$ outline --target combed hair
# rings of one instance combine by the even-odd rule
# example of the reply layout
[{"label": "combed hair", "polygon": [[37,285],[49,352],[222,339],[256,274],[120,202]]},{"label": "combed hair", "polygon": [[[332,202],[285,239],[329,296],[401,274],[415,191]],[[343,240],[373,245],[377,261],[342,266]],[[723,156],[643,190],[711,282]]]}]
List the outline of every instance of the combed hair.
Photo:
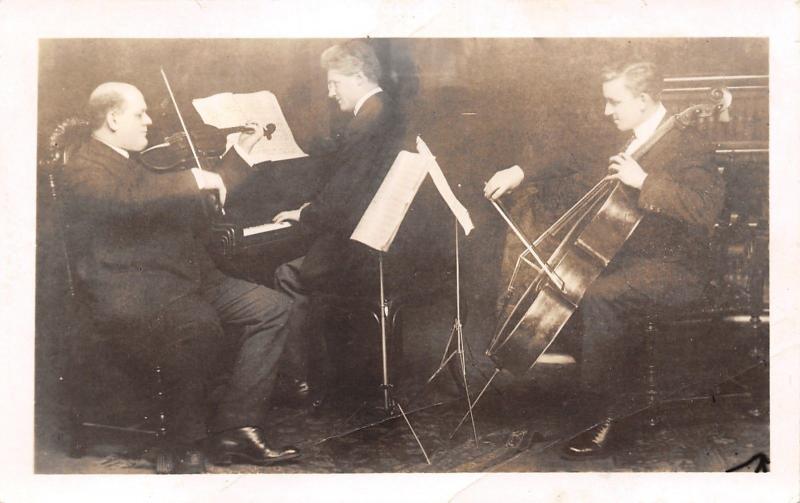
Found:
[{"label": "combed hair", "polygon": [[636,62],[627,62],[622,64],[604,68],[601,74],[604,83],[621,77],[625,78],[626,86],[633,95],[638,95],[643,92],[647,94],[654,100],[659,102],[663,88],[663,76],[655,64],[647,61],[638,61]]},{"label": "combed hair", "polygon": [[126,99],[121,89],[128,84],[113,82],[108,82],[98,86],[91,94],[88,103],[87,109],[89,125],[93,131],[102,126],[109,111],[123,107]]},{"label": "combed hair", "polygon": [[360,40],[352,40],[344,43],[335,45],[330,47],[323,52],[320,59],[321,65],[325,70],[334,70],[346,75],[353,75],[361,71],[369,80],[378,83],[382,75],[382,71],[380,63],[372,47],[368,44]]}]

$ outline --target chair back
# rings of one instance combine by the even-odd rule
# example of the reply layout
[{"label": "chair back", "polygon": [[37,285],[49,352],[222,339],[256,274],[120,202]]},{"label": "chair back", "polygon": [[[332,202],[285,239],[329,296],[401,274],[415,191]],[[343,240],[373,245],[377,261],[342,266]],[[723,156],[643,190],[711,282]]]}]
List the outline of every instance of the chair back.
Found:
[{"label": "chair back", "polygon": [[69,225],[60,188],[59,179],[69,159],[85,141],[89,138],[90,130],[88,122],[78,118],[69,118],[58,124],[49,137],[45,152],[39,163],[40,167],[47,176],[49,191],[53,206],[54,225],[65,265],[68,293],[73,298],[76,294],[75,284],[70,257],[68,241],[68,231]]},{"label": "chair back", "polygon": [[[73,267],[74,258],[68,237],[70,224],[62,194],[60,181],[68,159],[89,137],[90,132],[88,122],[77,118],[70,118],[58,124],[48,138],[39,156],[38,168],[42,180],[39,219],[39,244],[37,252],[44,260],[37,269],[37,275],[47,275],[37,277],[37,288],[45,288],[51,293],[37,293],[37,302],[42,302],[52,308],[42,315],[40,329],[44,330],[42,341],[44,354],[53,353],[54,364],[61,379],[77,361],[82,359],[84,335],[92,325],[79,298]],[[50,336],[43,336],[49,332]]]}]

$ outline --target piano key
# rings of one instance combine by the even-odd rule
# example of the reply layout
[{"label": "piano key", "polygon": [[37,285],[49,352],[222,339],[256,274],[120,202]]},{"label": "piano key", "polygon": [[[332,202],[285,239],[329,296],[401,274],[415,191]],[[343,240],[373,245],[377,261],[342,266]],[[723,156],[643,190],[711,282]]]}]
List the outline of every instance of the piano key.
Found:
[{"label": "piano key", "polygon": [[283,222],[275,223],[268,223],[251,227],[247,227],[242,229],[243,237],[264,233],[286,228],[291,226],[291,224],[288,220]]}]

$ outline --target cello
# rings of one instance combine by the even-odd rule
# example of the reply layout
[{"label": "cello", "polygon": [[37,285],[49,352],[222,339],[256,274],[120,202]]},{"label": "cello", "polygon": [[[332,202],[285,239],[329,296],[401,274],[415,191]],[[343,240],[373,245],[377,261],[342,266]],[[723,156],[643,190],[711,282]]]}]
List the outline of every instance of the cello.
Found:
[{"label": "cello", "polygon": [[[596,185],[532,243],[513,222],[501,204],[496,202],[491,202],[515,234],[523,243],[532,260],[525,261],[534,268],[534,277],[500,325],[486,352],[495,365],[495,373],[486,385],[503,369],[517,375],[522,375],[531,369],[557,336],[578,307],[589,285],[597,279],[638,226],[645,213],[637,205],[638,191],[625,186],[618,181],[604,179]],[[724,88],[711,91],[712,103],[691,106],[682,112],[663,121],[652,136],[630,156],[637,161],[668,134],[678,134],[687,128],[696,127],[699,121],[723,113],[730,103],[730,95]],[[543,257],[536,249],[546,240],[555,240],[558,244],[549,256]]]}]

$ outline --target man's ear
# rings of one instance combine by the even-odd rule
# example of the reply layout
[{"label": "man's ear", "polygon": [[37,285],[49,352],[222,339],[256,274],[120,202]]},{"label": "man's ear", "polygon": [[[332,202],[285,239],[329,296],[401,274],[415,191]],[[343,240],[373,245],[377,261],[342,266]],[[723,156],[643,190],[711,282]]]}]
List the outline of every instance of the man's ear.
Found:
[{"label": "man's ear", "polygon": [[105,123],[109,130],[116,131],[118,128],[117,114],[118,110],[116,108],[108,111],[105,117]]}]

